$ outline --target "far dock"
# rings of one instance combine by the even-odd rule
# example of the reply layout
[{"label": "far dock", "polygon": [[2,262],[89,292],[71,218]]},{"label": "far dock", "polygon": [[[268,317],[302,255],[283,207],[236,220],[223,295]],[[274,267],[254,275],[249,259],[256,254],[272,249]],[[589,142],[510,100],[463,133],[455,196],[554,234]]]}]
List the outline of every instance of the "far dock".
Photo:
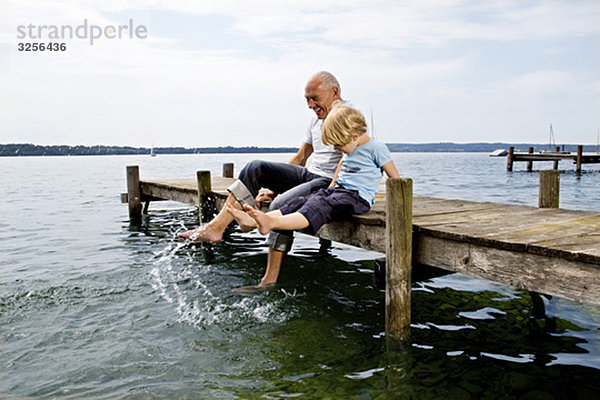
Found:
[{"label": "far dock", "polygon": [[570,160],[575,164],[576,172],[581,174],[582,164],[596,163],[600,163],[600,154],[583,154],[583,146],[579,145],[576,153],[561,152],[559,147],[556,147],[553,152],[546,152],[534,153],[534,147],[529,147],[527,153],[514,151],[514,147],[509,147],[509,151],[507,157],[507,171],[512,171],[514,162],[527,162],[527,171],[532,171],[534,161],[554,161],[553,169],[558,170],[559,161],[565,161]]},{"label": "far dock", "polygon": [[[569,210],[412,196],[412,182],[409,178],[387,179],[386,193],[378,193],[375,204],[369,213],[323,226],[317,233],[318,237],[384,253],[387,257],[386,288],[386,330],[392,337],[407,338],[410,327],[410,272],[412,264],[423,264],[507,284],[519,288],[600,306],[600,213]],[[210,171],[198,171],[196,179],[162,180],[140,180],[138,166],[127,167],[128,194],[123,194],[122,200],[129,203],[130,217],[134,223],[141,218],[142,204],[157,200],[173,200],[199,206],[202,221],[210,219],[215,206],[220,209],[227,196],[226,188],[233,180],[232,164],[224,164],[224,177],[210,177]],[[558,207],[558,171],[544,171],[550,174],[539,174],[542,186],[549,182],[550,187],[540,187],[540,207]],[[545,196],[556,196],[549,200]]]}]

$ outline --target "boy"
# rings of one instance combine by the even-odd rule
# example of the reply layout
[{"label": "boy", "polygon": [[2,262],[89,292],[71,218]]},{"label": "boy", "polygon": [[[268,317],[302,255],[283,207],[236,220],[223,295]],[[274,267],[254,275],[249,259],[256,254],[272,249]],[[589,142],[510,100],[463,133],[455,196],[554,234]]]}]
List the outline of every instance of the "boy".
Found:
[{"label": "boy", "polygon": [[227,204],[227,210],[238,222],[243,231],[257,226],[263,236],[273,230],[297,230],[307,228],[314,235],[323,224],[336,220],[348,218],[353,214],[363,214],[369,211],[375,199],[375,194],[382,176],[382,168],[391,179],[400,176],[393,162],[389,151],[385,144],[373,140],[366,134],[367,130],[365,119],[358,110],[343,104],[339,104],[334,106],[324,122],[322,132],[322,140],[325,145],[333,145],[336,150],[342,151],[345,155],[336,172],[329,188],[320,190],[310,195],[296,198],[277,210],[264,213],[244,204],[245,212]]}]

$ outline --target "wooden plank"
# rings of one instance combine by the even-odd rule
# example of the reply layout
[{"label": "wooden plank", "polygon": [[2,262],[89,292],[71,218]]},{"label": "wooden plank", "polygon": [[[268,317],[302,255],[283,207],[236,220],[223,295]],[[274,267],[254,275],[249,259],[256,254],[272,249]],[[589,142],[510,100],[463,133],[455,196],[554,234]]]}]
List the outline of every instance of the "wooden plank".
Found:
[{"label": "wooden plank", "polygon": [[144,181],[140,182],[141,190],[143,195],[167,200],[171,200],[193,205],[197,205],[198,194],[197,188],[193,189],[181,186],[177,186],[167,183],[160,183]]},{"label": "wooden plank", "polygon": [[591,212],[574,212],[569,210],[541,209],[526,206],[506,205],[495,205],[497,207],[483,208],[466,212],[449,213],[433,215],[421,215],[415,213],[416,220],[418,225],[424,227],[438,226],[450,231],[467,233],[471,235],[479,235],[483,236],[503,234],[539,225],[553,225],[584,224],[594,221],[599,214]]},{"label": "wooden plank", "polygon": [[[577,217],[577,213],[555,210],[557,215],[553,215],[534,208],[519,213],[510,213],[501,218],[502,214],[493,216],[493,221],[489,215],[478,216],[476,212],[461,216],[462,220],[456,219],[432,224],[430,219],[426,224],[421,219],[415,218],[416,230],[430,235],[448,239],[464,241],[468,243],[495,247],[508,250],[540,253],[541,241],[553,240],[556,246],[546,242],[548,255],[569,259],[587,260],[587,262],[600,263],[598,256],[598,251],[592,252],[588,249],[596,242],[596,247],[600,247],[600,242],[595,234],[600,230],[600,214],[590,213]],[[561,246],[561,242],[569,243],[569,248]],[[572,242],[576,239],[580,241],[581,247]],[[585,252],[585,256],[580,253]]]},{"label": "wooden plank", "polygon": [[535,154],[537,153],[513,153],[513,161],[517,162],[518,161],[542,161],[565,160],[575,160],[577,155],[569,154],[545,153]]},{"label": "wooden plank", "polygon": [[368,225],[349,220],[330,223],[325,225],[317,232],[316,236],[321,238],[351,245],[373,251],[385,253],[386,249],[385,242],[385,225]]},{"label": "wooden plank", "polygon": [[473,211],[498,209],[499,205],[494,203],[486,202],[472,202],[460,200],[444,199],[421,197],[415,197],[415,200],[413,204],[413,216],[423,218],[430,216],[443,216],[442,218],[453,219],[452,214],[468,213]]},{"label": "wooden plank", "polygon": [[[143,195],[150,196],[159,199],[170,200],[182,202],[187,204],[198,205],[198,184],[196,179],[170,179],[168,180],[144,180],[140,182]],[[212,177],[212,192],[218,197],[227,197],[227,193],[226,188],[235,180],[230,178],[216,177]]]},{"label": "wooden plank", "polygon": [[414,257],[416,262],[507,284],[516,287],[558,296],[577,301],[600,305],[600,272],[597,265],[527,253],[521,253],[419,234],[414,242],[416,246]]},{"label": "wooden plank", "polygon": [[[512,157],[512,162],[534,161],[538,161],[571,160],[576,164],[578,158],[577,154],[546,153],[537,154],[523,153],[514,153]],[[596,163],[600,162],[600,156],[593,154],[581,154],[581,164],[590,163]]]}]

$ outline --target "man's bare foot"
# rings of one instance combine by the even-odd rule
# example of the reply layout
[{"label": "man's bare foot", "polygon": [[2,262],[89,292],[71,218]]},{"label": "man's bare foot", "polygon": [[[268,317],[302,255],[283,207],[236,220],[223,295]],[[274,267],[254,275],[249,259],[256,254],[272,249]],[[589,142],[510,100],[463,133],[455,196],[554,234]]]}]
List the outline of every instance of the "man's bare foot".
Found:
[{"label": "man's bare foot", "polygon": [[230,204],[226,204],[226,210],[237,222],[242,232],[249,232],[253,230],[257,227],[256,221],[252,218],[245,212],[236,208]]},{"label": "man's bare foot", "polygon": [[197,228],[183,232],[178,233],[177,236],[182,239],[188,240],[191,235],[199,229],[201,228],[199,227]]},{"label": "man's bare foot", "polygon": [[232,289],[233,292],[245,295],[251,295],[256,294],[273,289],[276,287],[276,283],[270,283],[272,284],[267,284],[251,285],[247,286],[239,287]]},{"label": "man's bare foot", "polygon": [[244,207],[250,217],[255,220],[259,231],[262,235],[266,235],[273,229],[274,223],[274,219],[270,216],[259,210],[257,210],[250,206],[246,204]]},{"label": "man's bare foot", "polygon": [[195,229],[188,231],[180,233],[177,236],[185,240],[196,242],[206,242],[217,243],[222,240],[222,233],[213,228],[210,224],[206,224],[208,225],[201,226]]}]

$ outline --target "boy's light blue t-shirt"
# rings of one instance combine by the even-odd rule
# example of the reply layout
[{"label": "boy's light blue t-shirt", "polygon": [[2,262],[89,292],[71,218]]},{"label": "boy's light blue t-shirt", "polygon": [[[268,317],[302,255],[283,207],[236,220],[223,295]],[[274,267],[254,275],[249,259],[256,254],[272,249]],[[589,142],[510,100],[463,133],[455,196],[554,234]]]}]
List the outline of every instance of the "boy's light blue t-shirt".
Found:
[{"label": "boy's light blue t-shirt", "polygon": [[374,140],[371,140],[366,143],[358,147],[349,155],[344,156],[338,179],[335,181],[345,188],[358,191],[361,198],[365,199],[371,206],[374,202],[376,193],[383,173],[381,167],[392,160],[391,153],[385,144]]}]

